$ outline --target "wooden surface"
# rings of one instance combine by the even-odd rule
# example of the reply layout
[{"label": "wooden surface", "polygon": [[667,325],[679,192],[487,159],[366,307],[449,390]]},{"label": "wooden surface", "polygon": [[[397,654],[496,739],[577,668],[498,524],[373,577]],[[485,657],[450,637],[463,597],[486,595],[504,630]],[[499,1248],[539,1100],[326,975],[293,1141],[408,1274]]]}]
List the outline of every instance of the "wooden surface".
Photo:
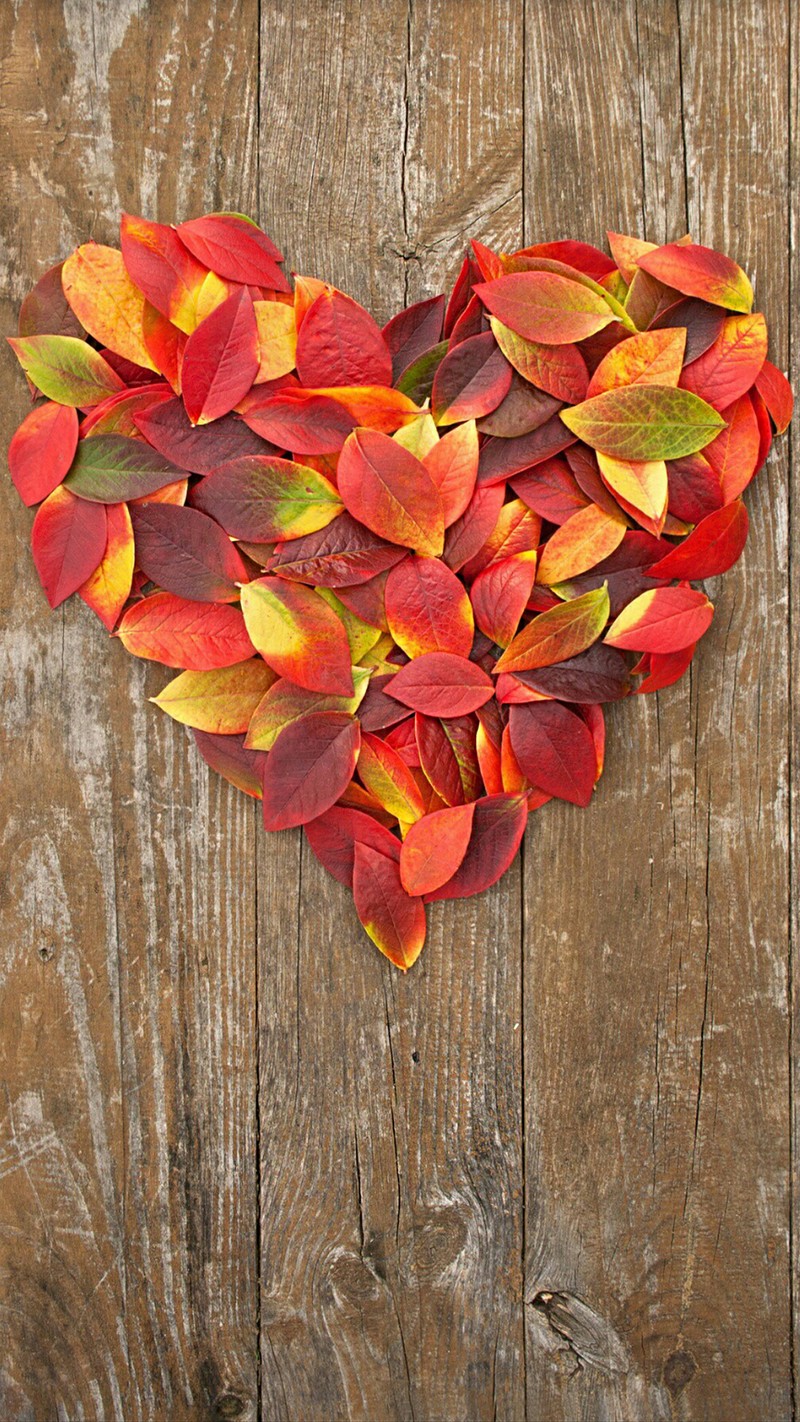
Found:
[{"label": "wooden surface", "polygon": [[[793,1418],[790,833],[792,704],[789,458],[784,440],[748,495],[754,531],[741,564],[711,589],[718,613],[684,684],[611,710],[607,770],[590,810],[551,803],[530,823],[523,860],[485,897],[435,907],[423,960],[403,979],[362,938],[349,897],[303,848],[298,832],[265,837],[254,805],[207,771],[180,730],[146,703],[164,673],[135,663],[80,604],[48,614],[26,548],[30,519],[6,479],[0,486],[4,811],[0,844],[0,1416],[8,1422],[152,1422],[237,1418],[252,1422],[787,1422]],[[170,221],[223,205],[258,215],[297,269],[329,277],[369,305],[379,319],[450,281],[470,235],[500,246],[569,234],[599,241],[608,226],[664,241],[684,231],[733,253],[753,273],[780,366],[790,359],[790,196],[797,193],[799,11],[778,0],[428,0],[8,0],[0,6],[0,244],[5,332],[35,276],[86,236],[112,241],[120,207]],[[12,358],[2,357],[0,417],[6,442],[26,406]]]}]

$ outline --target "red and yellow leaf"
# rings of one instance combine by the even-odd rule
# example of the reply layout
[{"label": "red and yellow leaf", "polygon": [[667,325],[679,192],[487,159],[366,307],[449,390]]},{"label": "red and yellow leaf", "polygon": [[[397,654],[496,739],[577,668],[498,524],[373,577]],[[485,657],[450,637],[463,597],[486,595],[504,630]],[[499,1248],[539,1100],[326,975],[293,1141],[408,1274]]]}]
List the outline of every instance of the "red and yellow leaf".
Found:
[{"label": "red and yellow leaf", "polygon": [[413,557],[403,559],[389,572],[385,590],[385,610],[390,632],[398,646],[412,658],[437,651],[454,653],[462,657],[468,657],[472,647],[474,632],[474,620],[469,598],[463,584],[440,559]]},{"label": "red and yellow leaf", "polygon": [[604,639],[606,644],[626,650],[660,653],[678,652],[698,640],[709,627],[713,617],[713,606],[703,593],[689,587],[679,586],[646,591],[632,600],[613,622]]},{"label": "red and yellow leaf", "polygon": [[254,645],[268,664],[280,675],[309,690],[336,695],[353,696],[354,688],[349,646],[344,626],[331,607],[313,589],[270,576],[247,583],[241,590],[241,604],[248,633]]},{"label": "red and yellow leaf", "polygon": [[349,512],[380,537],[415,550],[422,555],[437,556],[443,551],[444,519],[442,503],[438,490],[422,462],[388,436],[378,432],[361,429],[347,437],[336,469],[339,492]]},{"label": "red and yellow leaf", "polygon": [[64,293],[81,325],[100,343],[140,366],[157,369],[146,346],[143,333],[144,297],[128,275],[121,252],[114,248],[91,242],[77,248],[63,264],[62,277]]},{"label": "red and yellow leaf", "polygon": [[170,667],[201,671],[236,665],[253,657],[255,649],[249,637],[240,608],[225,603],[206,603],[185,599],[169,592],[157,592],[136,603],[125,612],[116,634],[129,652],[138,657],[159,662]]},{"label": "red and yellow leaf", "polygon": [[407,894],[401,883],[399,867],[395,860],[377,851],[362,841],[356,841],[354,852],[353,893],[357,913],[365,931],[381,952],[398,968],[406,972],[417,959],[425,942],[426,922],[424,905],[421,898]]},{"label": "red and yellow leaf", "polygon": [[275,676],[259,657],[236,665],[210,670],[186,670],[172,680],[159,695],[150,699],[175,720],[185,725],[214,734],[240,734],[245,731],[253,712]]},{"label": "red and yellow leaf", "polygon": [[767,349],[767,329],[763,314],[755,314],[736,315],[726,318],[718,336],[705,352],[684,368],[681,378],[681,386],[695,393],[721,413],[750,389],[757,379],[766,359]]},{"label": "red and yellow leaf", "polygon": [[632,385],[677,386],[680,378],[686,343],[685,328],[655,330],[634,334],[617,344],[602,360],[592,376],[587,394],[590,398],[609,390]]},{"label": "red and yellow leaf", "polygon": [[731,258],[708,247],[697,244],[672,243],[639,255],[637,262],[638,267],[668,286],[686,295],[696,297],[737,312],[750,312],[753,302],[753,291],[746,274]]},{"label": "red and yellow leaf", "polygon": [[475,291],[488,310],[514,332],[528,340],[554,345],[580,341],[607,326],[615,317],[607,302],[590,288],[557,272],[549,271],[519,271],[475,286]]},{"label": "red and yellow leaf", "polygon": [[102,561],[107,544],[107,519],[105,505],[85,502],[63,486],[58,486],[40,505],[33,522],[31,541],[34,562],[50,606],[54,608],[82,586]]},{"label": "red and yellow leaf", "polygon": [[[188,335],[194,330],[197,323],[197,303],[208,269],[193,257],[172,227],[123,213],[120,229],[122,254],[127,271],[134,284],[152,306],[181,331]],[[153,354],[146,339],[147,349]]]},{"label": "red and yellow leaf", "polygon": [[411,772],[397,751],[375,735],[364,732],[362,737],[357,769],[360,778],[365,787],[381,805],[402,824],[410,824],[418,820],[425,812],[422,797]]},{"label": "red and yellow leaf", "polygon": [[592,502],[571,515],[554,532],[544,545],[539,561],[536,577],[538,583],[546,587],[561,583],[594,567],[615,551],[624,538],[627,526],[622,516],[612,516]]},{"label": "red and yellow leaf", "polygon": [[550,665],[576,655],[590,646],[600,637],[608,619],[609,599],[607,589],[603,586],[541,613],[519,632],[495,665],[495,672],[516,672]]},{"label": "red and yellow leaf", "polygon": [[105,551],[102,560],[78,590],[81,597],[100,619],[108,630],[112,631],[131,592],[135,561],[134,539],[131,519],[127,506],[122,503],[106,507],[107,535]]},{"label": "red and yellow leaf", "polygon": [[558,400],[573,404],[583,401],[587,396],[589,377],[585,360],[575,344],[554,345],[525,339],[493,316],[490,325],[498,345],[506,359],[523,378]]}]

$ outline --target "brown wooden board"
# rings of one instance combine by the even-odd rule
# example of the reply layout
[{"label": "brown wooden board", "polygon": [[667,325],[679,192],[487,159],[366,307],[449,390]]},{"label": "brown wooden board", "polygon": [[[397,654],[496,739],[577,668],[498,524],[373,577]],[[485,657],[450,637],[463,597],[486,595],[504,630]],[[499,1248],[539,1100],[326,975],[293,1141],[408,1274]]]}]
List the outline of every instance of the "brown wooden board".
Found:
[{"label": "brown wooden board", "polygon": [[[255,1098],[255,814],[252,804],[205,770],[184,735],[163,721],[145,699],[165,683],[164,669],[134,663],[77,598],[51,616],[33,575],[27,543],[31,518],[2,479],[3,754],[2,901],[0,1255],[0,1415],[5,1419],[186,1419],[219,1415],[256,1416],[258,1393]],[[232,5],[61,5],[37,0],[0,10],[3,288],[3,332],[14,330],[17,303],[42,270],[86,237],[114,241],[120,207],[170,220],[225,202],[248,208],[256,204],[256,6],[248,0]],[[26,394],[8,351],[1,357],[3,447],[26,408]]]},{"label": "brown wooden board", "polygon": [[[31,517],[0,479],[3,813],[0,845],[0,1417],[11,1422],[243,1418],[261,1422],[745,1422],[793,1420],[790,1206],[789,837],[791,550],[787,451],[779,444],[749,494],[753,531],[742,563],[710,587],[718,613],[686,683],[611,710],[607,770],[589,811],[551,803],[531,821],[523,860],[485,897],[435,906],[423,959],[403,978],[363,938],[349,896],[321,869],[296,832],[264,836],[256,807],[205,769],[186,735],[147,703],[168,674],[133,662],[79,603],[48,613],[26,548]],[[500,247],[570,235],[601,242],[607,226],[665,241],[686,231],[733,254],[753,273],[781,367],[789,359],[791,135],[798,132],[798,18],[782,0],[236,0],[236,4],[21,0],[0,10],[0,244],[4,333],[35,276],[86,236],[112,241],[120,208],[171,221],[222,205],[253,213],[282,245],[291,268],[338,282],[382,319],[451,280],[470,236]],[[7,442],[27,400],[13,359],[0,360],[2,438]]]},{"label": "brown wooden board", "polygon": [[[788,1246],[787,785],[787,470],[784,444],[748,494],[753,531],[743,563],[713,586],[716,618],[687,679],[656,698],[610,709],[608,769],[588,812],[546,808],[527,835],[527,863],[552,865],[546,877],[526,875],[525,956],[528,1393],[530,1422],[601,1417],[751,1419],[792,1417]],[[787,319],[787,8],[780,4],[588,5],[572,0],[555,8],[528,5],[527,44],[534,80],[527,84],[526,132],[544,127],[550,142],[527,148],[528,235],[560,236],[580,209],[589,239],[617,222],[657,241],[687,225],[696,239],[729,250],[752,268],[779,362],[785,368]]]}]

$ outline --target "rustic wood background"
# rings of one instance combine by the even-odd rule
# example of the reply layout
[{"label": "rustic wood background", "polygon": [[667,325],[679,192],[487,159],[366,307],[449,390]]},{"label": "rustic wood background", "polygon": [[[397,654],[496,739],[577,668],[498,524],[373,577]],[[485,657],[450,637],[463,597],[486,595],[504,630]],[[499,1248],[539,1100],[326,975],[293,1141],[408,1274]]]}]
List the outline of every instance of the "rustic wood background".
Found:
[{"label": "rustic wood background", "polygon": [[[742,564],[712,587],[718,614],[686,681],[658,696],[612,708],[608,768],[589,811],[551,803],[530,824],[523,860],[485,897],[436,906],[422,962],[403,979],[363,939],[348,895],[317,866],[297,832],[265,837],[255,806],[205,769],[182,730],[146,703],[165,675],[128,657],[80,603],[48,614],[27,550],[30,516],[2,480],[0,583],[5,728],[0,935],[0,1414],[5,1422],[225,1419],[268,1422],[783,1422],[796,1417],[792,1382],[790,830],[790,484],[785,440],[748,496],[754,529]],[[792,221],[797,222],[798,14],[782,0],[18,0],[0,2],[0,257],[4,268],[2,330],[13,330],[18,301],[43,269],[89,235],[114,242],[121,207],[169,222],[225,205],[257,215],[300,271],[329,276],[383,319],[450,280],[469,236],[502,246],[567,235],[600,241],[607,226],[663,241],[685,232],[732,253],[753,273],[780,366],[789,362]],[[27,402],[14,361],[2,356],[0,418],[6,443]]]}]

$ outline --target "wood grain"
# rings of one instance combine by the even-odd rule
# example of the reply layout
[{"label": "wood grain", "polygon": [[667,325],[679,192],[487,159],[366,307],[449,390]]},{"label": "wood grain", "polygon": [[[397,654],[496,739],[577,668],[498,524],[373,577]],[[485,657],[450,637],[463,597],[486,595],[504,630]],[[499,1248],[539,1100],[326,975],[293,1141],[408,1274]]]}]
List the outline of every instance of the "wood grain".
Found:
[{"label": "wood grain", "polygon": [[[749,496],[754,531],[742,564],[712,586],[716,618],[687,682],[609,714],[610,750],[601,789],[586,814],[548,806],[528,833],[528,863],[552,864],[545,894],[533,872],[526,877],[525,1039],[526,1051],[528,1390],[530,1419],[702,1417],[727,1422],[792,1416],[789,1346],[788,1201],[786,716],[774,689],[786,685],[786,454],[779,446]],[[779,364],[785,361],[787,286],[786,247],[787,51],[784,5],[622,4],[611,29],[606,5],[571,4],[529,8],[526,131],[550,134],[546,154],[529,147],[527,235],[558,235],[580,209],[590,238],[614,223],[654,240],[677,236],[688,225],[697,240],[722,247],[753,267]],[[604,74],[603,104],[594,103],[591,72]]]},{"label": "wood grain", "polygon": [[[204,769],[184,735],[146,704],[165,676],[135,664],[80,605],[47,612],[26,547],[30,518],[4,481],[0,583],[4,781],[0,905],[0,1416],[10,1422],[150,1422],[240,1418],[270,1422],[752,1422],[794,1422],[790,1246],[789,769],[800,762],[796,720],[789,725],[792,562],[788,459],[780,443],[748,497],[753,529],[743,562],[710,587],[718,612],[687,683],[611,711],[607,773],[589,811],[551,803],[530,824],[523,860],[485,897],[435,907],[421,963],[404,979],[365,943],[349,897],[291,833],[263,836],[256,807]],[[798,7],[785,0],[291,0],[158,0],[23,0],[0,11],[0,144],[6,160],[0,219],[4,332],[38,272],[88,235],[112,241],[120,207],[168,220],[227,205],[258,215],[297,270],[330,277],[382,319],[450,281],[471,235],[500,247],[571,234],[601,242],[607,226],[664,241],[685,231],[732,252],[753,272],[781,367],[790,355],[789,208],[797,253]],[[6,441],[25,409],[18,373],[3,356],[0,419]]]},{"label": "wood grain", "polygon": [[[10,1419],[255,1417],[257,1404],[254,927],[253,807],[202,767],[180,731],[163,722],[145,700],[164,680],[163,670],[138,667],[76,600],[51,617],[33,579],[26,542],[30,521],[6,479],[2,485],[4,545],[2,564],[5,813],[3,825],[2,1121],[0,1414]],[[1,219],[8,283],[2,328],[13,330],[16,304],[42,269],[89,235],[113,241],[121,206],[169,219],[226,203],[255,204],[255,4],[142,7],[135,3],[61,5],[31,0],[2,11],[2,139],[7,175]],[[2,362],[4,440],[24,412],[24,392],[8,355]]]}]

